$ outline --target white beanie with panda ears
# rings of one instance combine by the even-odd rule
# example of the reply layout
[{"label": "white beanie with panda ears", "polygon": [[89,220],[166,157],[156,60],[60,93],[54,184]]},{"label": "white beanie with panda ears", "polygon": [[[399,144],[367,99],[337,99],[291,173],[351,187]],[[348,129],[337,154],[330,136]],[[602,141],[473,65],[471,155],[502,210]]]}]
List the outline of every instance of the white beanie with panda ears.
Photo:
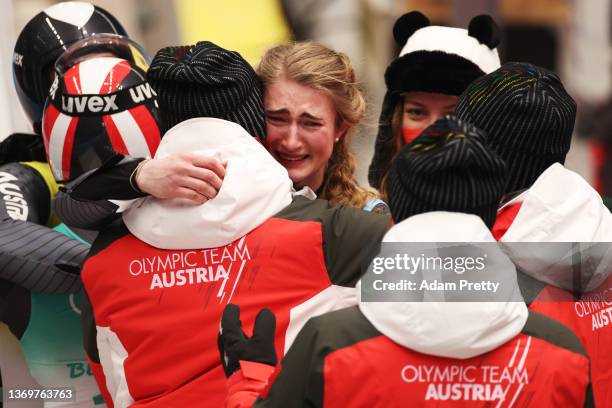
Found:
[{"label": "white beanie with panda ears", "polygon": [[459,28],[439,26],[428,26],[418,30],[408,38],[399,55],[400,58],[405,55],[418,51],[437,51],[456,55],[473,63],[485,74],[492,72],[500,67],[500,59],[496,48],[491,49],[488,45],[482,43],[476,38],[468,34],[468,30]]},{"label": "white beanie with panda ears", "polygon": [[496,48],[500,38],[499,28],[491,17],[487,15],[476,16],[470,21],[468,29],[439,26],[431,26],[429,20],[420,12],[414,11],[404,15],[397,20],[393,28],[394,39],[402,49],[398,57],[390,64],[385,73],[385,80],[389,91],[400,92],[417,91],[439,93],[459,96],[474,79],[491,72],[500,67],[500,60]]}]

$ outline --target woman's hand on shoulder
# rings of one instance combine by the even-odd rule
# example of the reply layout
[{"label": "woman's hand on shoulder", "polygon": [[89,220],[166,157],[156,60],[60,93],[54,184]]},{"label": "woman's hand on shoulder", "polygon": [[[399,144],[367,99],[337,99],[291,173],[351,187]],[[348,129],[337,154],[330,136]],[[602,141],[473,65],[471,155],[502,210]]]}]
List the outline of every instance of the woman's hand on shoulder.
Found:
[{"label": "woman's hand on shoulder", "polygon": [[147,160],[137,171],[135,178],[138,188],[142,191],[160,199],[173,198],[181,198],[189,200],[196,204],[201,204],[216,196],[221,187],[225,172],[226,163],[214,157],[191,153],[176,153],[164,158]]}]

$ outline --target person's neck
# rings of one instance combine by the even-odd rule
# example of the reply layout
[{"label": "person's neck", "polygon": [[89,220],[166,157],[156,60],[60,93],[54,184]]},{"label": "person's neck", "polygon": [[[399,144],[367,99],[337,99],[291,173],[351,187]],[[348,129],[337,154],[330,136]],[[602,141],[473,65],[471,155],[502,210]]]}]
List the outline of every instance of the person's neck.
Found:
[{"label": "person's neck", "polygon": [[306,184],[294,184],[294,189],[295,191],[299,191],[304,188],[307,187],[313,191],[316,195],[318,197],[322,194],[323,190],[323,185],[322,182],[316,190],[311,187],[310,185]]},{"label": "person's neck", "polygon": [[294,183],[294,188],[298,191],[304,187],[308,187],[319,197],[323,190],[323,184],[324,173],[313,176],[310,180],[304,180],[300,183]]}]

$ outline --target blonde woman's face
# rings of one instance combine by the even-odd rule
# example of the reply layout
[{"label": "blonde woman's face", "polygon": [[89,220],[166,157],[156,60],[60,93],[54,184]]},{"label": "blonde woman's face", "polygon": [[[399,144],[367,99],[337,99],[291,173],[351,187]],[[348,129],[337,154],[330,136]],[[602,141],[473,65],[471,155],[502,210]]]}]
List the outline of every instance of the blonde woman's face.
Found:
[{"label": "blonde woman's face", "polygon": [[321,92],[283,77],[267,86],[264,101],[266,114],[267,134],[264,144],[269,152],[274,156],[276,160],[286,168],[292,181],[299,186],[307,186],[316,191],[322,184],[326,165],[331,156],[335,142],[340,138],[343,131],[336,128],[336,112],[331,97]]},{"label": "blonde woman's face", "polygon": [[439,118],[448,114],[452,114],[455,110],[458,100],[457,96],[436,93],[416,92],[409,92],[404,95],[404,107],[402,119],[402,127],[409,129],[423,129],[434,123]]}]

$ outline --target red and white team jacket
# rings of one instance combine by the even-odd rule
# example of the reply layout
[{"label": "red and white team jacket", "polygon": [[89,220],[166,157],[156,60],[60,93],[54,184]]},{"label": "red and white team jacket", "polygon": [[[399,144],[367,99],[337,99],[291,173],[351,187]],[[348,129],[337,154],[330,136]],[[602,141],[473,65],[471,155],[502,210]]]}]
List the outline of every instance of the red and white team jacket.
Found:
[{"label": "red and white team jacket", "polygon": [[[565,326],[536,312],[528,311],[526,305],[513,297],[509,299],[499,298],[497,302],[360,302],[358,306],[336,311],[311,319],[302,330],[282,362],[282,368],[270,387],[256,403],[255,407],[408,407],[570,407],[593,406],[589,380],[589,360],[577,337]],[[412,217],[392,227],[384,238],[386,242],[495,242],[485,224],[477,217],[465,214],[434,212]],[[487,269],[514,282],[513,294],[518,291],[515,266],[500,250],[493,264],[487,264]],[[233,392],[241,392],[234,383]],[[231,395],[229,401],[241,401]],[[423,279],[428,276],[423,269]]]},{"label": "red and white team jacket", "polygon": [[[524,280],[523,290],[530,293],[529,308],[561,322],[577,334],[591,358],[591,375],[596,406],[607,408],[612,407],[612,323],[612,216],[595,190],[582,177],[555,163],[539,177],[531,188],[504,205],[500,210],[493,232],[519,269],[530,277],[531,281]],[[534,242],[533,250],[527,250],[520,242]],[[559,243],[554,247],[550,244],[541,245],[547,242]]]},{"label": "red and white team jacket", "polygon": [[[256,141],[237,125],[218,120],[196,119],[182,123],[167,133],[158,150],[161,155],[174,151],[196,151],[217,152],[223,160],[228,160],[226,175],[218,196],[201,206],[189,207],[179,202],[160,203],[150,198],[134,205],[124,220],[101,232],[83,269],[82,276],[87,296],[83,313],[86,347],[98,380],[116,407],[222,407],[225,400],[225,379],[216,345],[220,317],[225,306],[230,302],[241,306],[241,318],[245,332],[250,334],[256,313],[266,305],[277,315],[276,349],[282,357],[306,321],[312,316],[356,304],[355,285],[362,274],[362,266],[377,249],[389,223],[386,217],[346,207],[332,207],[325,201],[290,196],[291,184],[286,172]],[[278,204],[269,200],[271,195],[282,202],[283,210],[277,211]]]}]

